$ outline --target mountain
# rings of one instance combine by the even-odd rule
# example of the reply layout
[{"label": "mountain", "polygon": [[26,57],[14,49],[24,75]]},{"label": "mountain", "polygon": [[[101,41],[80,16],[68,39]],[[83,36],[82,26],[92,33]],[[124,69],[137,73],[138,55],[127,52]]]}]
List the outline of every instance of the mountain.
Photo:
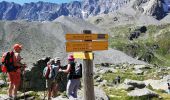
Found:
[{"label": "mountain", "polygon": [[[64,37],[66,33],[80,33],[84,29],[88,29],[92,31],[93,32],[100,33],[103,31],[92,24],[91,24],[81,19],[74,19],[71,17],[66,17],[62,16],[60,17],[54,21],[35,22],[19,21],[0,21],[0,47],[1,45],[0,52],[1,56],[3,54],[2,53],[8,51],[6,50],[11,50],[12,45],[16,43],[19,43],[23,45],[23,50],[21,54],[24,59],[22,61],[27,63],[29,68],[33,66],[32,64],[36,62],[37,60],[45,57],[49,57],[49,56],[53,58],[56,57],[61,57],[62,63],[62,64],[66,64],[67,54],[65,51],[65,41],[66,43],[65,37]],[[119,51],[114,50],[110,49],[110,50],[101,52],[103,53],[97,52],[95,52],[95,58],[97,58],[93,61],[98,64],[103,62],[112,63],[122,63],[126,62],[138,64],[145,64],[144,62],[134,59]],[[111,58],[110,54],[111,55],[113,56]],[[127,59],[123,59],[124,58],[129,58]],[[107,59],[106,61],[103,59]],[[119,56],[119,57],[116,56],[120,55]]]},{"label": "mountain", "polygon": [[[123,8],[127,5],[130,5],[130,2],[135,0],[83,0],[82,2],[76,1],[75,1],[68,3],[59,4],[44,2],[40,1],[35,3],[34,2],[28,3],[23,4],[25,5],[20,5],[13,2],[8,2],[4,1],[0,2],[0,19],[3,20],[19,20],[38,21],[50,20],[50,21],[54,20],[60,16],[70,16],[78,18],[86,18],[102,14],[106,14],[111,13],[121,8]],[[166,16],[166,13],[169,12],[170,5],[169,0],[136,0],[133,5],[133,9],[150,16],[154,16],[157,20],[161,19]],[[128,10],[127,8],[126,11]]]}]

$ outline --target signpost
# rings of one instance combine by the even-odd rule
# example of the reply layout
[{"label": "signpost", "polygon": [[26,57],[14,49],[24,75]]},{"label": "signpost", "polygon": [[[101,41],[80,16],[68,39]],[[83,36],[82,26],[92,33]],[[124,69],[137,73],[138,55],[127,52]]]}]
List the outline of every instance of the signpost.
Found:
[{"label": "signpost", "polygon": [[74,52],[73,54],[74,58],[83,59],[88,59],[93,60],[93,53],[92,52],[88,53],[80,52]]},{"label": "signpost", "polygon": [[[66,37],[67,42],[66,43],[66,52],[74,52],[73,54],[75,58],[78,58],[83,59],[83,73],[82,71],[83,77],[83,100],[95,100],[94,91],[93,74],[93,55],[92,51],[101,50],[108,50],[108,34],[91,34],[91,31],[89,30],[83,30],[83,33],[85,34],[66,34],[65,39]],[[96,41],[93,41],[94,40]]]},{"label": "signpost", "polygon": [[103,50],[107,50],[108,48],[108,41],[85,41],[81,42],[66,42],[66,51],[69,52],[73,52],[88,51]]},{"label": "signpost", "polygon": [[66,40],[103,40],[103,39],[107,40],[108,38],[108,34],[72,34],[68,33],[70,34],[66,34],[66,38],[65,36]]}]

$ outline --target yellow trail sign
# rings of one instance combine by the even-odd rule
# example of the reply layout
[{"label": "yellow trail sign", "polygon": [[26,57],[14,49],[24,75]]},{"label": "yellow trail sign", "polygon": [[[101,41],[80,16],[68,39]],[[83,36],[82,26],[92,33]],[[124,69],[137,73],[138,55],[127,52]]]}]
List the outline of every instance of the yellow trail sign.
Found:
[{"label": "yellow trail sign", "polygon": [[66,40],[107,40],[108,38],[108,34],[66,34],[65,36]]},{"label": "yellow trail sign", "polygon": [[83,59],[91,59],[92,61],[93,57],[93,53],[91,52],[87,53],[81,52],[75,52],[73,53],[74,57],[74,58]]},{"label": "yellow trail sign", "polygon": [[74,52],[89,51],[104,50],[108,50],[108,41],[85,41],[81,42],[66,42],[66,52]]}]

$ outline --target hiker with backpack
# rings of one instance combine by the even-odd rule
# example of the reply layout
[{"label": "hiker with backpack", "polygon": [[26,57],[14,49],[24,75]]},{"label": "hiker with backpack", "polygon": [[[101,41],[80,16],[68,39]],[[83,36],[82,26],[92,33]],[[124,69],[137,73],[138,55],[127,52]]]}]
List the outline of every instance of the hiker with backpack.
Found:
[{"label": "hiker with backpack", "polygon": [[[56,82],[56,84],[54,88],[55,91],[54,92],[55,94],[53,95],[57,95],[58,94],[59,86],[59,82],[61,81],[59,75],[59,74],[58,72],[55,78]],[[61,69],[61,61],[59,57],[56,57],[54,60],[54,62],[52,62],[52,65],[57,66],[57,73],[59,70],[60,67]]]},{"label": "hiker with backpack", "polygon": [[51,60],[47,62],[47,66],[44,68],[43,73],[43,74],[46,79],[46,87],[48,91],[48,100],[51,100],[52,97],[55,97],[55,93],[58,92],[58,88],[56,92],[57,85],[56,87],[57,83],[56,78],[58,70],[59,70],[59,66],[55,66],[54,63],[55,62],[54,59],[49,59]]},{"label": "hiker with backpack", "polygon": [[3,63],[2,71],[7,73],[9,81],[9,84],[8,95],[10,99],[14,99],[15,100],[17,97],[17,92],[19,88],[21,80],[21,67],[24,67],[25,69],[26,65],[26,64],[21,63],[22,57],[21,59],[20,53],[22,50],[22,45],[18,44],[16,44],[13,46],[13,50],[9,52],[4,53],[2,57],[2,65]]},{"label": "hiker with backpack", "polygon": [[70,55],[68,56],[68,60],[67,69],[65,70],[59,69],[60,72],[68,73],[67,79],[68,77],[68,79],[66,92],[69,99],[76,98],[77,98],[77,91],[80,85],[80,77],[77,77],[76,75],[76,71],[75,67],[76,65],[74,61],[75,60],[73,56],[74,55]]}]

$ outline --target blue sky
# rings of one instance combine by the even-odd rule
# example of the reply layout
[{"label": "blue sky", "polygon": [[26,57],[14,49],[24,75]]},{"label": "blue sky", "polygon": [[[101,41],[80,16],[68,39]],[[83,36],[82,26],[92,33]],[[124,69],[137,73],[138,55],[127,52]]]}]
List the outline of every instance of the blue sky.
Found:
[{"label": "blue sky", "polygon": [[58,4],[63,3],[65,3],[73,1],[82,1],[80,0],[0,0],[0,3],[2,1],[13,2],[21,4],[32,2],[36,2],[41,1],[55,3],[60,3]]}]

